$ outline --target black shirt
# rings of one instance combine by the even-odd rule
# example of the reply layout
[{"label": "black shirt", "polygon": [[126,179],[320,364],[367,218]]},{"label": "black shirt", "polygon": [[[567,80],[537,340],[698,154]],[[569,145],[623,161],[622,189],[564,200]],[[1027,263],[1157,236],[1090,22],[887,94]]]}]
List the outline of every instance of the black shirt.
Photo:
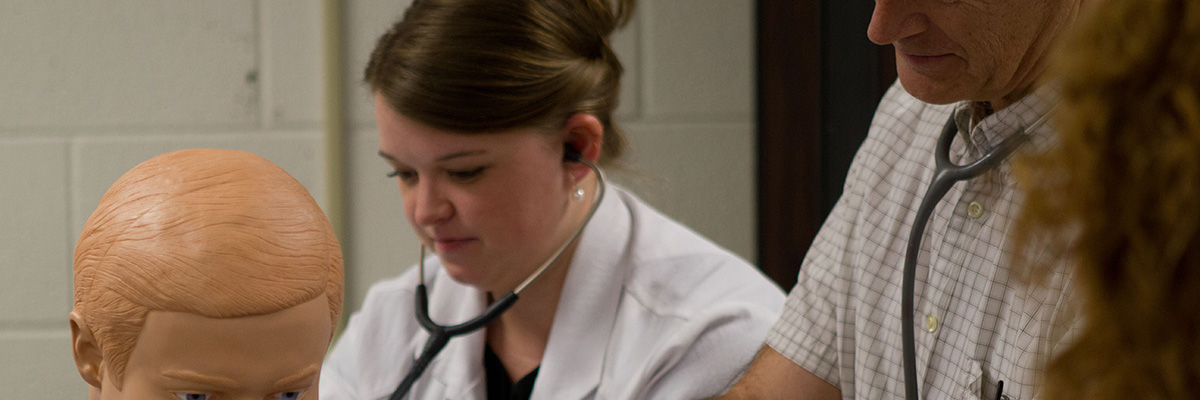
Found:
[{"label": "black shirt", "polygon": [[487,400],[529,400],[540,366],[534,369],[515,383],[510,380],[508,372],[498,357],[489,346],[485,345],[484,362],[487,385]]}]

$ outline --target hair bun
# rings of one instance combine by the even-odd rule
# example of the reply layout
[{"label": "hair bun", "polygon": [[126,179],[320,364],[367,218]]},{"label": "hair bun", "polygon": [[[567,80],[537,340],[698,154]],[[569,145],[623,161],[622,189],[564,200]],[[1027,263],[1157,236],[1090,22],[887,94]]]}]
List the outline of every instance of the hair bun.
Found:
[{"label": "hair bun", "polygon": [[602,21],[606,21],[604,33],[605,36],[609,35],[616,30],[625,26],[631,19],[636,7],[636,0],[585,0],[590,8],[593,10]]},{"label": "hair bun", "polygon": [[632,16],[636,7],[636,0],[610,0],[616,3],[615,4],[612,9],[612,14],[614,18],[614,30],[622,28],[632,19]]}]

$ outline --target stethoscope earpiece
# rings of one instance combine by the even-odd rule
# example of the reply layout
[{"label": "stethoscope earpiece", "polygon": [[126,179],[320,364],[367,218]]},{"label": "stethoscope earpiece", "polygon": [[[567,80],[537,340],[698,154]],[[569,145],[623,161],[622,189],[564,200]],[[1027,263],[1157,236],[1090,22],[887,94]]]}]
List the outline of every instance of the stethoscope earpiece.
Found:
[{"label": "stethoscope earpiece", "polygon": [[564,152],[563,158],[565,162],[580,162],[583,158],[581,152],[569,143],[564,142]]}]

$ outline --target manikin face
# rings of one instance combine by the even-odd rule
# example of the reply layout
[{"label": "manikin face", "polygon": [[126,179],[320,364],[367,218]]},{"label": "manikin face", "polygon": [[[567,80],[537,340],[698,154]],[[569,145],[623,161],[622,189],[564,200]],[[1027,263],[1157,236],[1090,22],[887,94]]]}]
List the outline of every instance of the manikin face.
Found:
[{"label": "manikin face", "polygon": [[324,294],[303,304],[270,314],[238,318],[216,319],[181,312],[150,311],[128,361],[121,392],[105,377],[100,400],[317,400],[319,370],[332,335],[329,304]]},{"label": "manikin face", "polygon": [[1042,72],[1051,42],[1073,19],[1078,9],[1080,0],[877,0],[867,36],[877,44],[894,44],[896,53],[898,76],[907,91],[922,101],[941,104],[964,100],[992,101],[997,108],[1002,108],[1024,96]]},{"label": "manikin face", "polygon": [[511,290],[544,262],[570,233],[565,218],[573,185],[564,167],[561,144],[555,145],[544,131],[533,129],[520,129],[498,133],[464,134],[443,131],[421,124],[393,111],[380,96],[376,96],[376,114],[381,155],[395,170],[407,219],[424,245],[438,254],[452,279],[497,294]]}]

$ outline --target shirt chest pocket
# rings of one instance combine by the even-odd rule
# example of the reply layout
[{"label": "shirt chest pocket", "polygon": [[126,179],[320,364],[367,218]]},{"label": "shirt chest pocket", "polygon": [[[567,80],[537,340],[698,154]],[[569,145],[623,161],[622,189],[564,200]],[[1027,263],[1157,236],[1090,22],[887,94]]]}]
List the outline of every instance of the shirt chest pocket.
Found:
[{"label": "shirt chest pocket", "polygon": [[[1005,400],[1021,400],[1015,395],[1009,390],[1008,379],[1002,375],[998,375],[993,373],[985,374],[982,367],[982,363],[976,360],[970,359],[965,361],[960,369],[960,375],[956,381],[963,383],[960,392],[954,398],[974,400],[991,400],[999,398]],[[1005,382],[1004,387],[999,386],[1001,381]]]},{"label": "shirt chest pocket", "polygon": [[[977,360],[966,360],[961,370],[965,374],[959,382],[968,382],[964,388],[966,398],[990,400],[999,398],[1007,400],[1030,399],[1034,397],[1039,374],[1043,371],[1047,361],[1067,335],[1066,327],[1057,311],[1057,304],[1061,299],[1058,292],[1041,287],[1014,287],[1011,298],[1006,299],[1009,305],[1001,314],[1003,318],[996,323],[994,337],[981,343],[977,354],[988,358],[987,366]],[[997,392],[1001,381],[1003,381],[1002,393],[998,396]]]}]

